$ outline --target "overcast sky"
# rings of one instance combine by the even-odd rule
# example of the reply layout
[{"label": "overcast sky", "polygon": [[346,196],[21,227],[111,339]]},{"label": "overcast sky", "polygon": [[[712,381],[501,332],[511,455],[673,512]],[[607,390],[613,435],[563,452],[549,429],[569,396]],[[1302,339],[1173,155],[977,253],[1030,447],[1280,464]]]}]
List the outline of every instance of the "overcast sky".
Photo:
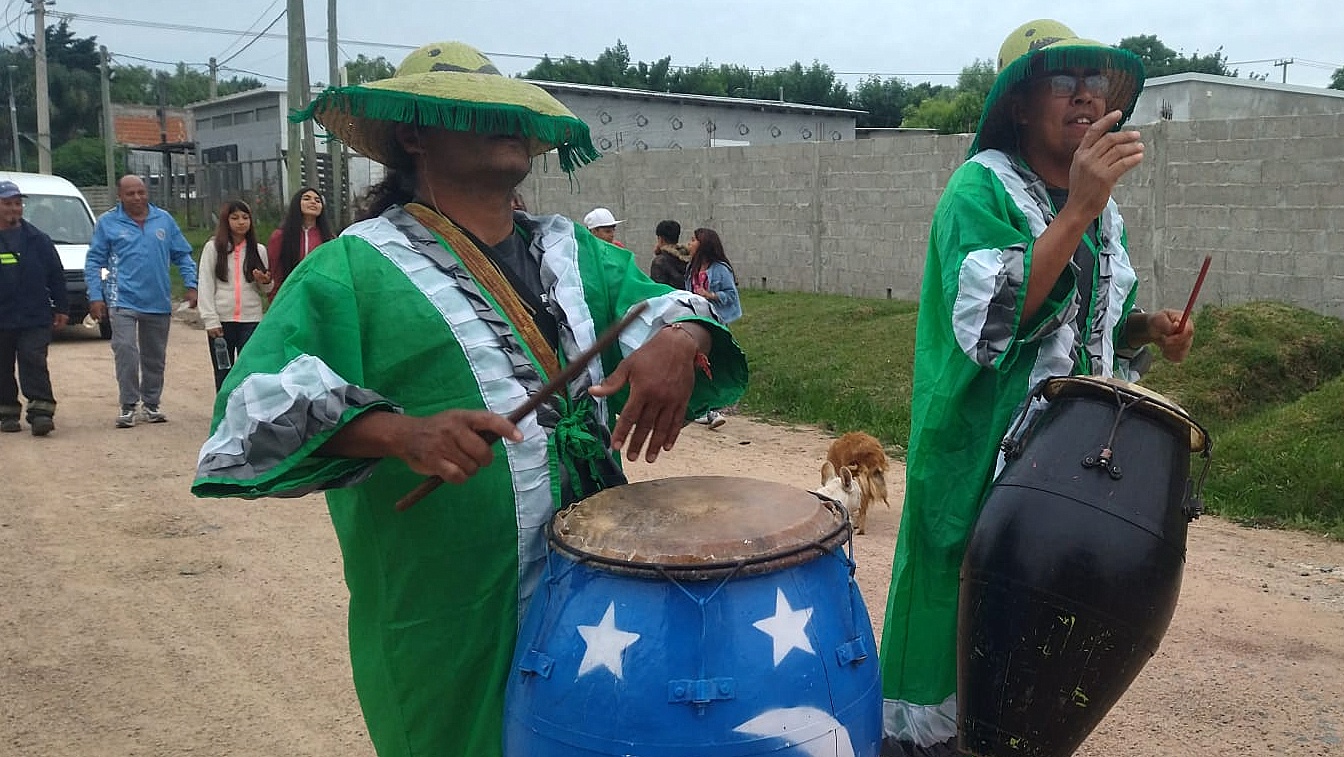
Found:
[{"label": "overcast sky", "polygon": [[[652,61],[671,55],[673,65],[694,65],[707,61],[770,69],[816,60],[828,65],[852,86],[865,72],[952,85],[957,71],[977,58],[994,59],[1005,35],[1021,23],[1040,17],[1056,17],[1082,36],[1113,43],[1126,36],[1154,34],[1179,53],[1209,53],[1221,47],[1232,68],[1281,81],[1284,71],[1272,61],[1293,58],[1286,70],[1288,84],[1326,86],[1334,68],[1344,65],[1344,4],[1337,0],[1132,0],[1108,3],[1031,2],[1026,0],[925,1],[831,0],[803,2],[751,0],[548,0],[339,0],[338,24],[344,58],[381,55],[396,64],[413,46],[455,38],[485,50],[504,73],[521,73],[536,63],[535,56],[593,58],[620,39],[628,46],[633,61]],[[79,37],[95,35],[122,64],[145,63],[137,59],[204,64],[212,55],[233,69],[264,75],[267,84],[282,84],[286,66],[285,40],[264,38],[237,52],[285,9],[286,0],[57,0],[48,14],[71,13],[70,26]],[[5,44],[13,44],[15,32],[31,33],[33,22],[29,0],[2,0]],[[307,34],[316,38],[327,34],[327,0],[306,0]],[[312,80],[328,79],[325,44],[310,44]],[[174,24],[251,32],[247,36],[156,28],[144,24]],[[271,30],[283,34],[288,23],[282,18]]]}]

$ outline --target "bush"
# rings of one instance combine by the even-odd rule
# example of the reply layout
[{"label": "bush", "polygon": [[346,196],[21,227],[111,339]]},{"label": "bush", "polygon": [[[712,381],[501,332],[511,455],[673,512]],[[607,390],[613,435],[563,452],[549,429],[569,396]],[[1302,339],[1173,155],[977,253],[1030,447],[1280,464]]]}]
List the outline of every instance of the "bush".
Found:
[{"label": "bush", "polygon": [[[96,137],[81,137],[64,143],[52,151],[52,172],[80,187],[101,186],[107,183],[105,160],[105,144],[103,139]],[[115,148],[114,153],[114,177],[119,177],[128,172],[126,159],[127,151],[123,148]]]}]

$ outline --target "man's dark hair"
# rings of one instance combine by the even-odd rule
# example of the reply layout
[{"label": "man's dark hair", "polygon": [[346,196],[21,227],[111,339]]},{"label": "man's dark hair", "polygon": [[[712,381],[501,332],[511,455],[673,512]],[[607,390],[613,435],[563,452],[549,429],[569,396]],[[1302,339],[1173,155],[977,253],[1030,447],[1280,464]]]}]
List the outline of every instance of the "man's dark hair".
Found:
[{"label": "man's dark hair", "polygon": [[655,229],[656,236],[671,244],[676,244],[679,240],[681,229],[680,224],[674,220],[663,220],[658,223]]}]

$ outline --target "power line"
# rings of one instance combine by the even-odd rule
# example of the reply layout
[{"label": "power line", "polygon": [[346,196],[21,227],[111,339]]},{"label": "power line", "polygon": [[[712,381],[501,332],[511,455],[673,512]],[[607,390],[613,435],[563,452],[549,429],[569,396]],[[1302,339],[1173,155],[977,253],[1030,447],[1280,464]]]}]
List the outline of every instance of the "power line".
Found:
[{"label": "power line", "polygon": [[265,79],[269,79],[280,82],[286,82],[284,78],[274,76],[253,71],[230,67],[219,66],[219,71],[226,71],[234,73],[239,73]]},{"label": "power line", "polygon": [[[61,13],[66,18],[106,24],[189,32],[231,35],[238,35],[248,33],[235,29],[226,29],[222,28],[100,16],[78,13]],[[342,44],[387,49],[416,50],[421,45],[414,45],[350,39],[342,39]],[[540,60],[545,56],[509,53],[484,52],[488,56],[494,57]],[[279,33],[265,33],[257,36],[261,38],[288,40],[288,35]],[[309,42],[326,42],[326,38],[309,36],[304,39]]]},{"label": "power line", "polygon": [[220,62],[221,65],[235,59],[259,40],[280,20],[285,17],[287,11],[281,11],[264,30],[246,44],[227,58]]},{"label": "power line", "polygon": [[228,46],[214,57],[221,58],[224,56],[248,34],[250,34],[253,30],[271,11],[279,0],[272,0],[271,4],[262,11],[244,33],[231,42]]},{"label": "power line", "polygon": [[[21,8],[23,0],[9,0],[4,9],[2,19],[5,23],[5,29],[7,33],[12,30],[13,26],[23,16]],[[20,4],[20,11],[11,20],[11,12],[16,4]]]},{"label": "power line", "polygon": [[208,67],[207,63],[189,63],[182,61],[174,62],[144,58],[124,53],[119,52],[110,54],[113,59],[124,58],[143,62],[176,67],[179,64],[191,67]]}]

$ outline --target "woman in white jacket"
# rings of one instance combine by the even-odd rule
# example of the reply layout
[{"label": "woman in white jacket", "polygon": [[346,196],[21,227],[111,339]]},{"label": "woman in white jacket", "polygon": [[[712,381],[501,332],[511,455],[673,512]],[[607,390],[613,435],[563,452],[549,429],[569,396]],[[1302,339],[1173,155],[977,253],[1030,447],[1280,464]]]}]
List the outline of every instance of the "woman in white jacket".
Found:
[{"label": "woman in white jacket", "polygon": [[215,234],[203,247],[200,260],[199,309],[209,339],[217,392],[221,386],[234,360],[254,331],[262,316],[272,280],[267,269],[265,247],[257,243],[250,207],[242,200],[232,200],[221,210]]}]

